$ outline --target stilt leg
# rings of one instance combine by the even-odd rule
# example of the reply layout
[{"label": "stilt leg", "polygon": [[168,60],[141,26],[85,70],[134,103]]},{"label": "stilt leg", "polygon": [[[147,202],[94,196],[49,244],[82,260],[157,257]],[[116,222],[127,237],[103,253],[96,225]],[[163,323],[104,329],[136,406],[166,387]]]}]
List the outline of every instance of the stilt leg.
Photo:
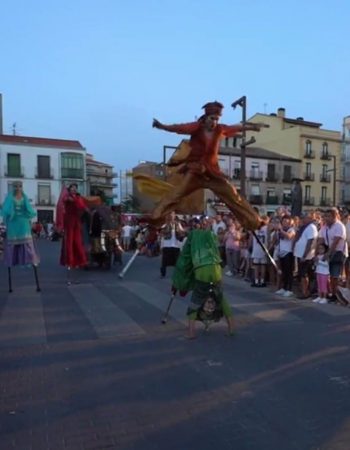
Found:
[{"label": "stilt leg", "polygon": [[67,270],[67,285],[71,285],[71,269],[68,265]]},{"label": "stilt leg", "polygon": [[10,294],[12,292],[13,292],[12,288],[12,284],[11,269],[12,268],[8,267],[8,285]]},{"label": "stilt leg", "polygon": [[37,267],[34,265],[33,264],[34,275],[35,277],[36,287],[37,292],[40,292],[41,290],[39,283],[38,275],[37,271]]}]

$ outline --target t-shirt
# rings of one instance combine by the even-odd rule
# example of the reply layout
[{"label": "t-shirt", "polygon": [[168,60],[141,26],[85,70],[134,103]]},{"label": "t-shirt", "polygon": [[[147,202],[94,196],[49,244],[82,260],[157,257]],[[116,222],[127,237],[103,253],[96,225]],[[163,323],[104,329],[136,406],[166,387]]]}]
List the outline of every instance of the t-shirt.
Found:
[{"label": "t-shirt", "polygon": [[320,233],[320,237],[323,238],[327,246],[331,247],[333,242],[336,237],[340,237],[340,238],[334,250],[335,251],[339,251],[343,252],[347,256],[346,230],[345,226],[341,221],[336,221],[330,226],[325,226],[321,228]]},{"label": "t-shirt", "polygon": [[[280,237],[278,247],[278,257],[282,257],[282,258],[288,254],[288,253],[292,253],[293,238],[291,239]],[[295,231],[293,227],[291,227],[286,231],[289,233],[294,232]]]},{"label": "t-shirt", "polygon": [[322,255],[316,257],[316,265],[315,272],[319,274],[329,275],[330,274],[329,267],[329,262],[325,259],[326,258]]},{"label": "t-shirt", "polygon": [[316,239],[318,235],[316,224],[310,223],[303,231],[299,239],[296,241],[294,249],[294,256],[299,258],[303,258],[307,243],[310,239],[314,240],[313,244],[310,250],[305,259],[309,260],[313,258],[315,254],[316,243]]},{"label": "t-shirt", "polygon": [[[265,253],[257,241],[254,235],[253,234],[252,248],[252,252],[251,257],[254,258],[258,259],[265,258]],[[255,232],[255,233],[260,241],[266,246],[267,241],[268,227],[265,225]]]}]

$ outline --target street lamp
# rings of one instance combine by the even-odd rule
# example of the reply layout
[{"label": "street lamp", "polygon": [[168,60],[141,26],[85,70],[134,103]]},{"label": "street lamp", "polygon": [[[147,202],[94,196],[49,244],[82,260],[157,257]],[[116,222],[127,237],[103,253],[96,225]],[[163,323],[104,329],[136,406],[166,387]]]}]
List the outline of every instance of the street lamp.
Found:
[{"label": "street lamp", "polygon": [[165,181],[166,179],[166,154],[168,149],[170,149],[175,150],[179,148],[175,146],[164,145],[163,148],[163,177]]},{"label": "street lamp", "polygon": [[239,105],[242,109],[242,132],[241,155],[240,179],[240,195],[245,197],[246,193],[246,135],[246,131],[245,127],[246,117],[246,109],[247,101],[246,96],[242,96],[237,100],[233,102],[231,106],[234,110]]},{"label": "street lamp", "polygon": [[328,157],[333,159],[333,169],[330,169],[325,172],[333,172],[333,206],[336,206],[336,168],[336,156],[334,155],[328,155]]}]

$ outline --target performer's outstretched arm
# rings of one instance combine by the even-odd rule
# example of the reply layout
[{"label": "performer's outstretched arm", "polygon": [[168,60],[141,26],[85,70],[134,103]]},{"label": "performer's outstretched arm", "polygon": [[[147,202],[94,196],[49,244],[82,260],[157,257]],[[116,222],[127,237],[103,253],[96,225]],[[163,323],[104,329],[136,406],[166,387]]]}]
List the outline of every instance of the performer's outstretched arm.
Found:
[{"label": "performer's outstretched arm", "polygon": [[232,137],[239,133],[243,130],[243,128],[247,131],[254,131],[259,132],[262,126],[261,124],[254,124],[250,123],[245,125],[240,124],[234,125],[221,125],[224,137]]},{"label": "performer's outstretched arm", "polygon": [[200,127],[200,123],[198,122],[187,123],[181,124],[167,125],[163,124],[156,119],[153,119],[153,127],[156,128],[163,130],[180,134],[187,134],[189,135],[196,131]]}]

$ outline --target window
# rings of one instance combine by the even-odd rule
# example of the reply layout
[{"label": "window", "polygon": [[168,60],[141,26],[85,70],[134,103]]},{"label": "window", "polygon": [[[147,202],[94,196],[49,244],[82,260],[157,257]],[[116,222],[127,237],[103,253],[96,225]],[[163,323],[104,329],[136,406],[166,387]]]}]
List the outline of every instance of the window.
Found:
[{"label": "window", "polygon": [[323,164],[322,167],[322,174],[323,178],[326,178],[327,176],[328,165],[327,164]]},{"label": "window", "polygon": [[311,163],[306,163],[306,175],[309,176],[311,175]]},{"label": "window", "polygon": [[326,200],[327,196],[327,187],[322,187],[321,190],[321,198],[323,201]]},{"label": "window", "polygon": [[20,154],[9,154],[11,153],[7,154],[7,173],[6,175],[10,177],[21,177],[23,176],[21,172],[21,165]]},{"label": "window", "polygon": [[37,178],[51,178],[50,167],[50,156],[46,156],[38,155],[37,158]]},{"label": "window", "polygon": [[51,203],[51,188],[49,184],[38,184],[38,199],[37,204],[40,205],[50,205]]},{"label": "window", "polygon": [[312,142],[309,140],[307,140],[305,146],[305,150],[306,154],[311,154],[312,150]]},{"label": "window", "polygon": [[292,177],[291,166],[287,165],[286,164],[283,168],[283,179],[287,181],[291,181]]},{"label": "window", "polygon": [[259,184],[252,184],[251,187],[251,194],[254,195],[260,195],[260,188]]},{"label": "window", "polygon": [[83,155],[74,153],[61,153],[61,172],[62,178],[72,178],[70,179],[79,178],[84,178],[84,164]]},{"label": "window", "polygon": [[310,199],[311,193],[311,186],[307,185],[306,187],[305,185],[305,199]]},{"label": "window", "polygon": [[322,145],[322,153],[324,156],[328,155],[328,143],[326,142],[325,141]]}]

